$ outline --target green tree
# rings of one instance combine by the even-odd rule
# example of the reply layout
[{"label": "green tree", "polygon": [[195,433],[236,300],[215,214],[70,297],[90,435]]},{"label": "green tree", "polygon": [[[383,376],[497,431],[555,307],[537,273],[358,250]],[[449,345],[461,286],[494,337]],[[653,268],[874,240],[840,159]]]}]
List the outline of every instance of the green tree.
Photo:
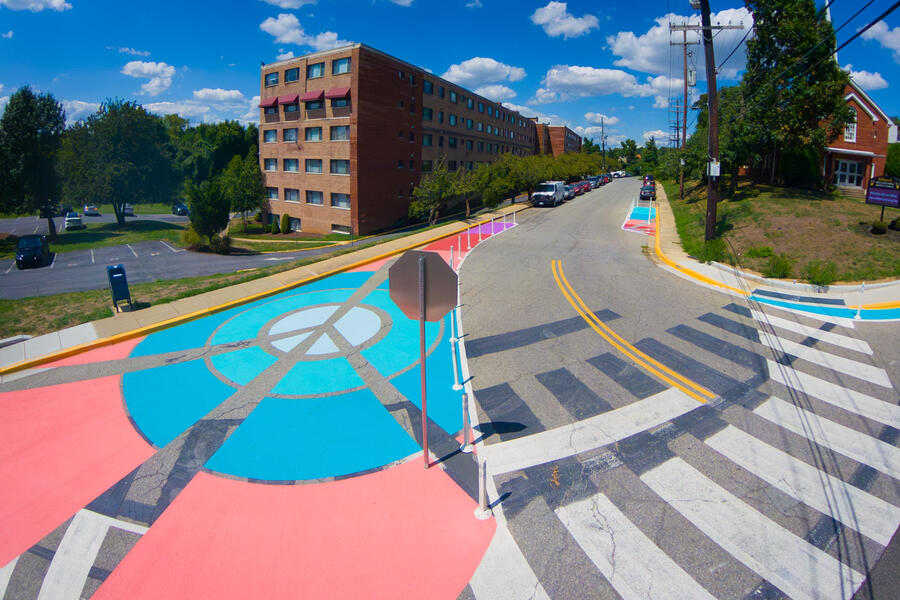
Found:
[{"label": "green tree", "polygon": [[888,149],[885,170],[885,174],[894,177],[900,178],[900,143],[889,144]]},{"label": "green tree", "polygon": [[432,172],[422,177],[419,183],[413,190],[413,197],[409,207],[409,216],[413,218],[420,218],[427,215],[429,225],[434,225],[442,208],[447,200],[455,195],[457,188],[456,179],[457,175],[447,170],[445,162],[442,158]]},{"label": "green tree", "polygon": [[169,140],[164,120],[148,112],[135,102],[117,99],[105,101],[97,112],[69,129],[63,139],[60,164],[65,184],[64,197],[74,203],[111,201],[119,227],[125,224],[122,208],[123,204],[158,203],[170,203],[179,183],[173,168]]},{"label": "green tree", "polygon": [[230,203],[220,184],[216,181],[205,181],[199,185],[189,184],[186,189],[186,195],[190,203],[190,219],[192,228],[199,234],[207,237],[212,245],[214,236],[227,227],[230,213]]},{"label": "green tree", "polygon": [[266,196],[263,178],[256,155],[256,148],[254,145],[245,158],[235,155],[221,175],[220,182],[231,205],[231,210],[241,214],[243,231],[247,230],[246,215],[248,211],[261,210],[266,206]]},{"label": "green tree", "polygon": [[7,212],[30,212],[37,211],[42,218],[47,218],[51,237],[57,233],[53,219],[60,192],[60,184],[56,166],[61,137],[65,127],[65,114],[61,105],[49,94],[45,93],[37,95],[26,85],[12,94],[0,120],[0,207]]},{"label": "green tree", "polygon": [[625,140],[621,143],[622,155],[627,163],[632,163],[636,158],[638,152],[637,149],[637,144],[634,140],[629,138]]}]

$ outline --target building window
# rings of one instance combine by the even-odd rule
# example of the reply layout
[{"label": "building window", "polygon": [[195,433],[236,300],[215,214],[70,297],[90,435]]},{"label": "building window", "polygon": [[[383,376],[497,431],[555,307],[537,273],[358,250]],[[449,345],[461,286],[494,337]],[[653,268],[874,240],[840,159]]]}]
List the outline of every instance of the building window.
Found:
[{"label": "building window", "polygon": [[283,168],[285,172],[299,172],[299,159],[283,159]]},{"label": "building window", "polygon": [[307,66],[307,79],[319,78],[324,76],[324,62],[320,63],[312,64]]},{"label": "building window", "polygon": [[471,140],[466,140],[466,148],[468,151],[472,151],[473,149],[473,141]]},{"label": "building window", "polygon": [[278,115],[278,107],[276,106],[271,106],[269,107],[264,107],[264,114],[267,115]]},{"label": "building window", "polygon": [[315,142],[322,141],[322,127],[306,127],[305,130],[305,141],[310,142]]},{"label": "building window", "polygon": [[472,129],[473,127],[473,120],[471,119],[467,119],[466,121],[466,125],[467,129]]},{"label": "building window", "polygon": [[457,171],[457,161],[448,161],[448,171],[453,172]]},{"label": "building window", "polygon": [[415,132],[411,131],[409,134],[409,140],[410,142],[414,142],[415,140]]},{"label": "building window", "polygon": [[264,79],[266,87],[278,85],[279,81],[279,74],[276,72],[266,74]]},{"label": "building window", "polygon": [[264,171],[277,171],[277,159],[273,158],[264,158]]},{"label": "building window", "polygon": [[291,82],[299,80],[299,68],[293,68],[285,71],[285,82]]},{"label": "building window", "polygon": [[401,70],[402,71],[398,71],[398,79],[403,80],[405,76],[405,73]]},{"label": "building window", "polygon": [[409,163],[409,170],[415,170],[414,160],[410,160]]},{"label": "building window", "polygon": [[333,174],[350,175],[350,161],[346,159],[330,159],[330,172]]},{"label": "building window", "polygon": [[332,224],[331,229],[332,233],[351,234],[350,226],[337,224]]},{"label": "building window", "polygon": [[285,188],[285,201],[294,202],[299,202],[300,198],[299,190],[297,189]]},{"label": "building window", "polygon": [[448,148],[456,148],[457,146],[457,139],[458,138],[450,136],[452,137],[448,137]]},{"label": "building window", "polygon": [[403,108],[405,105],[404,100],[400,99],[398,103],[398,108]]},{"label": "building window", "polygon": [[455,114],[450,114],[448,117],[448,121],[449,125],[454,126],[457,124],[457,118]]},{"label": "building window", "polygon": [[414,74],[410,74],[409,79],[411,85],[415,85],[416,79],[415,81],[415,76]]},{"label": "building window", "polygon": [[346,141],[350,139],[350,126],[346,125],[341,126],[332,126],[330,129],[330,137],[331,141]]},{"label": "building window", "polygon": [[857,119],[857,112],[855,108],[850,108],[851,118],[848,122],[845,127],[844,136],[844,141],[849,142],[855,143],[856,139]]},{"label": "building window", "polygon": [[305,164],[305,169],[307,173],[322,173],[322,159],[306,159]]},{"label": "building window", "polygon": [[424,89],[424,93],[427,94],[432,95],[433,93],[433,82],[426,80],[423,83]]},{"label": "building window", "polygon": [[444,98],[444,88],[443,86],[439,86],[438,91],[438,95],[440,98]]},{"label": "building window", "polygon": [[429,160],[423,160],[421,170],[423,173],[427,173],[432,171],[433,169],[433,161]]},{"label": "building window", "polygon": [[438,141],[438,147],[443,147],[444,145],[444,138],[443,136],[439,136]]},{"label": "building window", "polygon": [[470,171],[474,169],[474,165],[473,161],[467,161],[466,164],[466,168],[469,172]]},{"label": "building window", "polygon": [[472,98],[468,98],[467,101],[467,108],[471,110],[472,109],[474,108],[474,101]]},{"label": "building window", "polygon": [[323,192],[318,191],[306,190],[306,203],[314,205],[323,205]]},{"label": "building window", "polygon": [[404,163],[402,159],[400,159],[399,161],[398,159],[397,167],[401,169],[404,168]]},{"label": "building window", "polygon": [[493,110],[492,106],[488,105],[487,108],[487,112],[488,116],[492,116],[493,114]]},{"label": "building window", "polygon": [[443,111],[439,111],[438,116],[438,121],[439,123],[443,123],[444,119],[444,115]]},{"label": "building window", "polygon": [[484,126],[482,122],[478,122],[476,127],[477,131],[481,132],[484,130]]},{"label": "building window", "polygon": [[479,102],[478,105],[478,112],[483,113],[484,111],[484,104],[483,102]]},{"label": "building window", "polygon": [[423,119],[426,120],[432,120],[433,116],[433,111],[432,109],[427,107],[423,107]]},{"label": "building window", "polygon": [[324,108],[324,101],[319,100],[315,101],[306,102],[305,105],[307,111],[315,110],[319,110]]},{"label": "building window", "polygon": [[264,143],[272,143],[277,141],[277,130],[271,129],[267,129],[269,130],[264,130]]},{"label": "building window", "polygon": [[266,189],[267,195],[267,199],[272,200],[278,200],[279,198],[278,187],[267,187]]},{"label": "building window", "polygon": [[297,103],[290,103],[292,104],[287,104],[283,105],[285,114],[286,113],[294,113],[299,111],[299,104]]},{"label": "building window", "polygon": [[350,97],[345,97],[343,98],[337,98],[331,99],[331,104],[332,108],[336,108],[349,107],[350,105]]},{"label": "building window", "polygon": [[489,134],[491,134],[493,130],[492,126],[489,123],[486,127],[486,132]]},{"label": "building window", "polygon": [[422,139],[422,145],[428,147],[432,146],[432,134],[423,134]]},{"label": "building window", "polygon": [[484,142],[480,141],[477,144],[477,149],[479,152],[483,152],[484,150]]},{"label": "building window", "polygon": [[351,208],[351,202],[349,194],[341,193],[331,193],[331,206],[336,208],[349,209]]},{"label": "building window", "polygon": [[332,74],[334,75],[346,73],[350,73],[351,58],[349,57],[344,58],[336,59],[332,61]]},{"label": "building window", "polygon": [[291,232],[297,232],[301,231],[301,219],[293,217],[289,217],[289,228]]},{"label": "building window", "polygon": [[298,128],[290,128],[283,131],[283,142],[297,142],[298,138]]},{"label": "building window", "polygon": [[456,92],[451,90],[449,93],[449,96],[450,102],[455,103],[457,102],[457,94]]}]

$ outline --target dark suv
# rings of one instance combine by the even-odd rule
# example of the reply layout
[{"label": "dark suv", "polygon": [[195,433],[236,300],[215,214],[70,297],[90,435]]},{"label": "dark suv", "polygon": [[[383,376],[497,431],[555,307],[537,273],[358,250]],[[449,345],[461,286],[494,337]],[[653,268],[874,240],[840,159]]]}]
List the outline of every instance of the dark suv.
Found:
[{"label": "dark suv", "polygon": [[172,214],[180,216],[188,216],[190,213],[188,206],[181,202],[175,202],[172,206]]},{"label": "dark suv", "polygon": [[49,243],[45,235],[33,234],[24,236],[19,239],[15,255],[16,263],[18,269],[23,269],[29,266],[43,266],[49,263],[50,257]]}]

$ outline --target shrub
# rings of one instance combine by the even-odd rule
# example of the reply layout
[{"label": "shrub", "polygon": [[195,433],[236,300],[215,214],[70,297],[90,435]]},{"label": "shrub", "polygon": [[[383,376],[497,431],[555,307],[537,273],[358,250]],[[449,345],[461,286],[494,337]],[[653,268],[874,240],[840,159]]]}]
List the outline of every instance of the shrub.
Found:
[{"label": "shrub", "polygon": [[727,256],[727,249],[724,240],[720,239],[714,239],[705,243],[701,252],[698,258],[701,262],[709,263],[714,261],[717,262],[724,262]]},{"label": "shrub", "polygon": [[813,260],[806,265],[804,274],[806,279],[811,283],[818,286],[827,286],[834,282],[836,278],[836,267],[835,263],[830,261],[822,262],[817,260]]},{"label": "shrub", "polygon": [[259,223],[263,222],[263,216],[261,211],[257,211],[254,217],[254,221]]},{"label": "shrub", "polygon": [[229,235],[219,236],[218,234],[214,234],[211,238],[210,243],[210,250],[215,253],[220,254],[229,254],[231,247],[231,239]]},{"label": "shrub", "polygon": [[195,231],[193,227],[189,225],[181,233],[181,241],[184,246],[193,249],[199,248],[204,245],[203,238]]},{"label": "shrub", "polygon": [[746,253],[748,257],[757,258],[766,258],[770,257],[774,255],[773,249],[769,246],[758,247],[750,248]]},{"label": "shrub", "polygon": [[286,234],[290,232],[290,222],[288,214],[284,213],[281,217],[280,226],[281,232]]},{"label": "shrub", "polygon": [[785,185],[791,187],[795,187],[807,185],[817,185],[821,182],[820,162],[817,151],[810,147],[784,149],[781,162],[781,175]]},{"label": "shrub", "polygon": [[871,229],[871,233],[878,235],[884,235],[887,231],[887,224],[883,221],[876,221],[872,223]]},{"label": "shrub", "polygon": [[790,259],[785,254],[780,254],[771,256],[766,267],[763,271],[763,275],[768,278],[787,278],[791,276],[792,268]]},{"label": "shrub", "polygon": [[900,230],[900,217],[897,217],[899,218],[896,218],[889,224],[889,228],[893,230]]},{"label": "shrub", "polygon": [[278,219],[273,219],[272,224],[271,222],[270,230],[272,234],[279,234],[280,232],[279,223]]}]

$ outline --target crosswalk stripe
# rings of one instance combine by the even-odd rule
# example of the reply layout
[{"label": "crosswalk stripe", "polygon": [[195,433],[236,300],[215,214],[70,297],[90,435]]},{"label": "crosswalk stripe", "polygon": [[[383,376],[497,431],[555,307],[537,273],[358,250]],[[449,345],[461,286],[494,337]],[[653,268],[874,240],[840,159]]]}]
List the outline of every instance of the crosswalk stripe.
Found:
[{"label": "crosswalk stripe", "polygon": [[790,367],[768,360],[768,371],[772,380],[843,409],[896,428],[900,428],[900,406],[881,400],[863,393],[834,384]]},{"label": "crosswalk stripe", "polygon": [[817,444],[826,447],[900,480],[900,449],[870,436],[821,417],[807,410],[773,396],[754,409],[754,413]]},{"label": "crosswalk stripe", "polygon": [[555,512],[582,549],[624,600],[680,600],[684,599],[713,600],[713,596],[681,568],[622,513],[603,493],[557,508]]},{"label": "crosswalk stripe", "polygon": [[495,444],[485,445],[482,452],[490,472],[495,475],[526,468],[571,456],[604,446],[666,422],[702,405],[676,388],[670,388],[662,392],[614,410],[580,421],[531,435],[513,439]]},{"label": "crosswalk stripe", "polygon": [[766,308],[770,308],[780,310],[797,315],[801,317],[812,319],[840,326],[849,329],[855,329],[855,324],[854,319],[829,315],[819,314],[800,309],[787,306],[782,306],[771,301],[754,298],[758,303],[765,304]]},{"label": "crosswalk stripe", "polygon": [[498,598],[513,600],[550,600],[505,524],[499,522],[494,536],[481,562],[468,583],[476,599],[488,600]]},{"label": "crosswalk stripe", "polygon": [[818,339],[824,342],[871,355],[873,351],[867,342],[854,338],[808,326],[786,319],[751,309],[751,313],[758,323],[762,323]]},{"label": "crosswalk stripe", "polygon": [[18,557],[15,557],[7,564],[0,569],[0,598],[4,597],[14,570],[18,561]]},{"label": "crosswalk stripe", "polygon": [[719,546],[793,599],[841,598],[848,600],[863,582],[864,576],[766,517],[697,471],[682,459],[675,457],[641,475],[641,480]]},{"label": "crosswalk stripe", "polygon": [[867,364],[828,353],[815,348],[775,336],[761,329],[760,334],[760,342],[776,351],[782,352],[827,368],[839,372],[865,380],[887,388],[893,387],[887,374],[883,369]]},{"label": "crosswalk stripe", "polygon": [[61,541],[49,566],[38,596],[38,600],[78,600],[109,527],[107,520],[90,511],[81,510],[74,516]]},{"label": "crosswalk stripe", "polygon": [[888,503],[777,449],[733,426],[730,425],[705,440],[708,445],[730,460],[788,495],[850,527],[886,547],[900,522],[900,509]]}]

